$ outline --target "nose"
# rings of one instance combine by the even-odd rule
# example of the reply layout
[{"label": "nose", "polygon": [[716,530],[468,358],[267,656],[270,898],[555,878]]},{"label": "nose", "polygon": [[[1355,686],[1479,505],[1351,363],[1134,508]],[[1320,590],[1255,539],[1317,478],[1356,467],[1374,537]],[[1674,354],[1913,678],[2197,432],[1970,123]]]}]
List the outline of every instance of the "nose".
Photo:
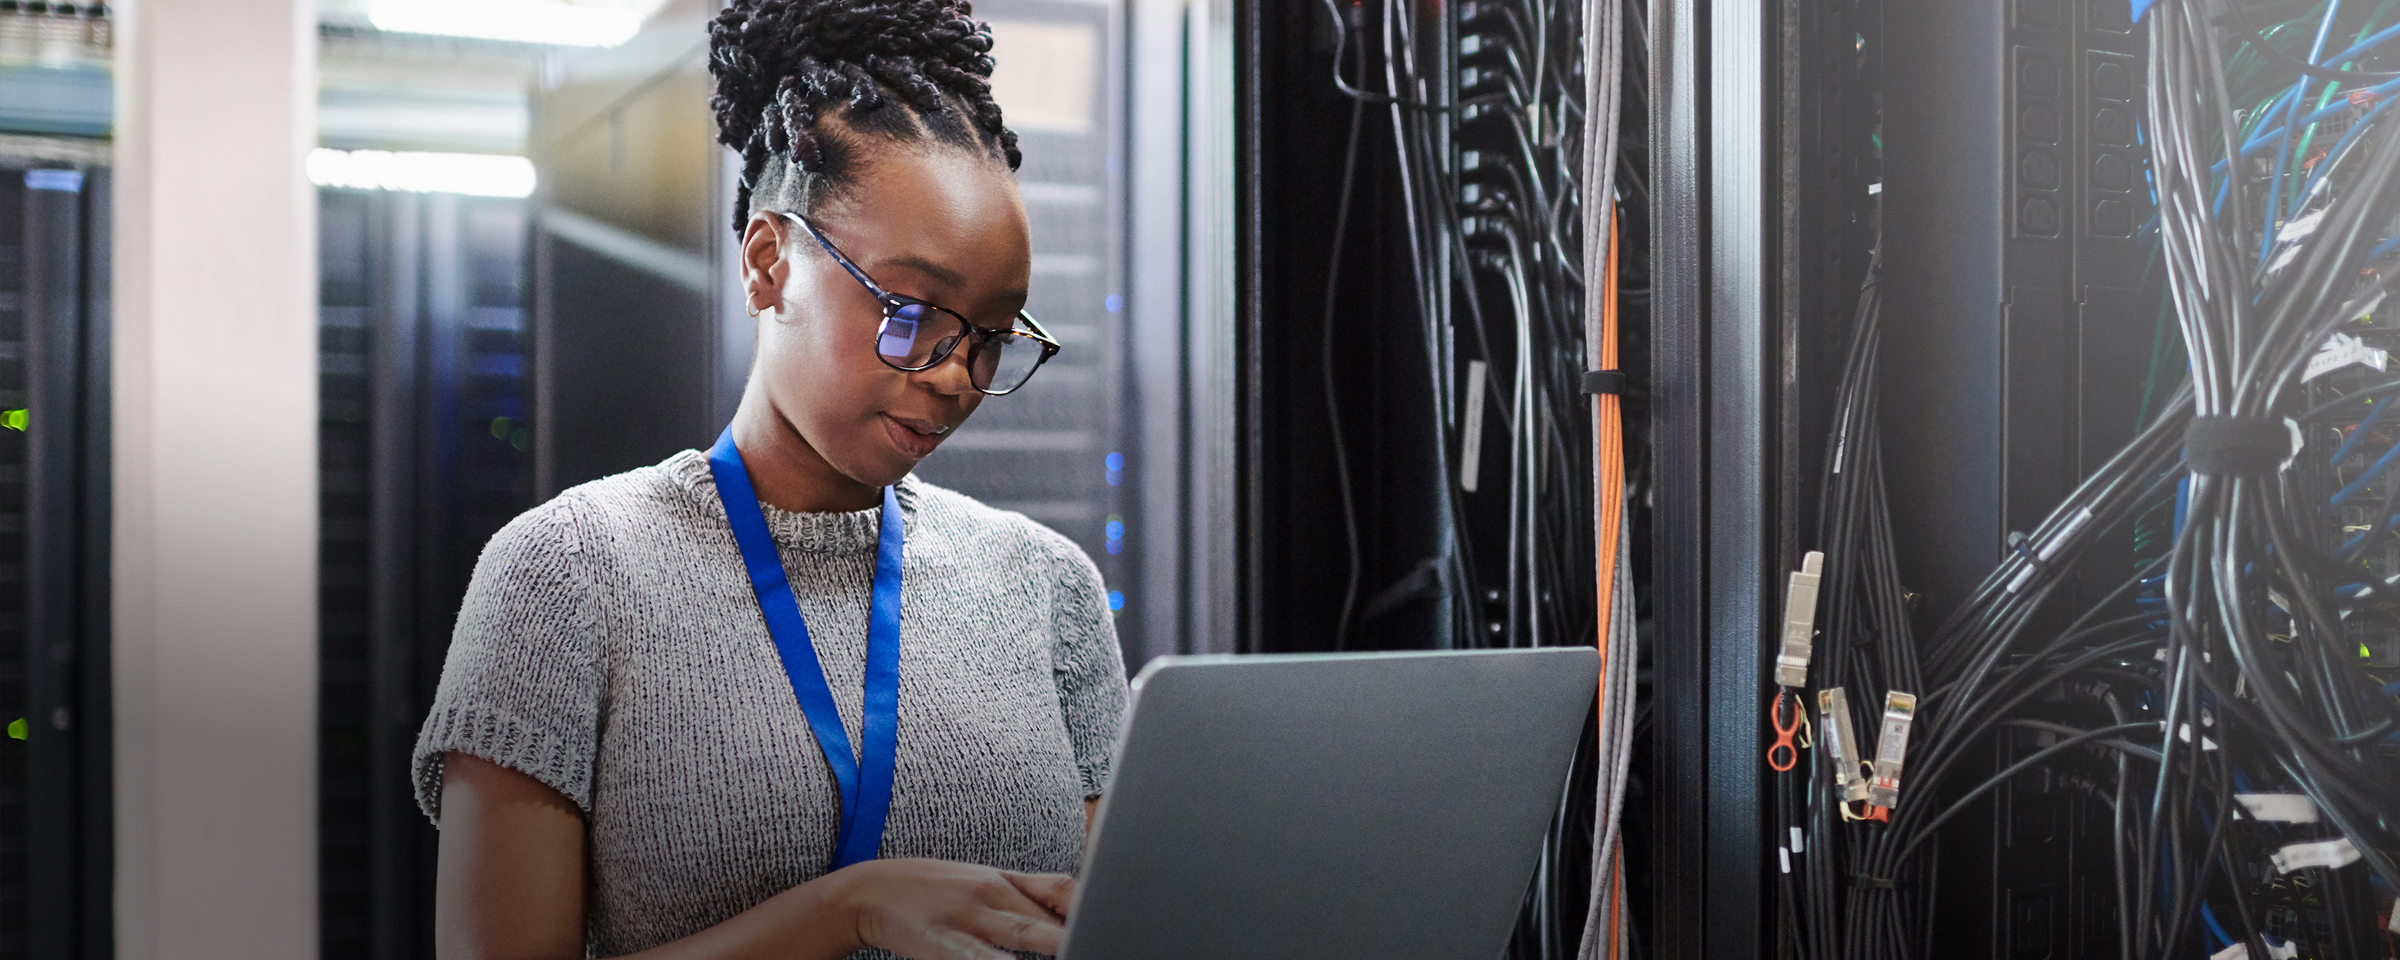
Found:
[{"label": "nose", "polygon": [[972,383],[968,357],[974,345],[971,337],[963,336],[941,363],[912,374],[912,378],[947,396],[959,396],[977,393]]}]

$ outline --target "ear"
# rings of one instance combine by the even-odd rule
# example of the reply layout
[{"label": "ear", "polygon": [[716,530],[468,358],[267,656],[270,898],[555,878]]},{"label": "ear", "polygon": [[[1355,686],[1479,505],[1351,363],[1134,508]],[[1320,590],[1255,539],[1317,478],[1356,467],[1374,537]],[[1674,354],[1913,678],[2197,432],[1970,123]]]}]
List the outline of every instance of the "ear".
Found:
[{"label": "ear", "polygon": [[741,277],[747,310],[781,309],[785,283],[788,278],[789,266],[783,254],[785,240],[789,229],[786,220],[772,213],[760,211],[753,213],[745,228],[740,249]]}]

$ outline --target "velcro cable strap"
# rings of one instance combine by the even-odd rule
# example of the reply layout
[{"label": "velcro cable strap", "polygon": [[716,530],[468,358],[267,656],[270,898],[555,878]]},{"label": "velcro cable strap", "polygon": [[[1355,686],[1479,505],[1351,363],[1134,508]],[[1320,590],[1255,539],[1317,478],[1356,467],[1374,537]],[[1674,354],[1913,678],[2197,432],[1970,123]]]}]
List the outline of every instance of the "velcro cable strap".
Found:
[{"label": "velcro cable strap", "polygon": [[1587,371],[1582,376],[1582,392],[1588,394],[1623,395],[1627,385],[1627,376],[1621,369]]},{"label": "velcro cable strap", "polygon": [[2278,419],[2226,417],[2199,417],[2190,422],[2185,434],[2185,460],[2192,473],[2213,476],[2254,477],[2272,476],[2294,453],[2294,432],[2286,421]]}]

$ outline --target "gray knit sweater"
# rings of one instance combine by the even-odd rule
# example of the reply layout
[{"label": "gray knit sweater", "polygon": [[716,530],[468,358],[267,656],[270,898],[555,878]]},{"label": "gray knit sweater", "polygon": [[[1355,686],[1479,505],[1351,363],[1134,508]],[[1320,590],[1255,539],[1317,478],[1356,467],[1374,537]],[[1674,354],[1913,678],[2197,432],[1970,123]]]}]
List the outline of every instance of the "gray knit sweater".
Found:
[{"label": "gray knit sweater", "polygon": [[[596,957],[635,952],[693,934],[826,871],[840,819],[835,781],[798,705],[761,615],[704,456],[687,450],[660,464],[575,487],[510,523],[485,547],[462,607],[434,704],[413,752],[417,798],[438,824],[443,753],[465,752],[534,776],[581,806],[589,827],[588,949]],[[1103,789],[1126,695],[1123,664],[1097,568],[1079,548],[1053,530],[911,477],[899,485],[906,534],[896,774],[882,856],[950,859],[1026,871],[1073,873],[1085,836],[1082,800]],[[880,510],[800,515],[762,505],[852,742],[858,743],[865,639]]]}]

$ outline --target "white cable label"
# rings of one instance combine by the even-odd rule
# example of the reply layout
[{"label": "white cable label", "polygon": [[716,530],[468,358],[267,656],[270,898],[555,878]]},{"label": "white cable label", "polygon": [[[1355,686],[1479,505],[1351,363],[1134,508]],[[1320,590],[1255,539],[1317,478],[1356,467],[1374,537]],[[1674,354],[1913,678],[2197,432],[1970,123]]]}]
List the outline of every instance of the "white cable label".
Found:
[{"label": "white cable label", "polygon": [[1794,826],[1789,828],[1790,836],[1789,850],[1793,853],[1804,853],[1803,832],[1801,828]]},{"label": "white cable label", "polygon": [[1790,849],[1786,847],[1779,847],[1778,850],[1780,864],[1782,873],[1787,874],[1791,873]]},{"label": "white cable label", "polygon": [[2388,361],[2388,352],[2380,348],[2370,347],[2353,335],[2334,332],[2310,359],[2304,370],[2303,383],[2328,373],[2353,365],[2366,365],[2378,371],[2385,371]]},{"label": "white cable label", "polygon": [[2331,840],[2297,843],[2286,846],[2271,855],[2271,861],[2279,873],[2289,873],[2295,870],[2313,867],[2337,869],[2356,862],[2362,857],[2348,837],[2338,837]]},{"label": "white cable label", "polygon": [[2400,934],[2400,898],[2396,898],[2390,911],[2387,928],[2391,933]]},{"label": "white cable label", "polygon": [[2275,242],[2280,249],[2266,270],[2269,275],[2279,272],[2295,259],[2301,249],[2297,242],[2313,234],[2325,221],[2325,215],[2330,208],[2321,208],[2309,214],[2287,221],[2277,235]]},{"label": "white cable label", "polygon": [[2318,812],[2312,800],[2304,794],[2237,794],[2236,798],[2254,820],[2270,822],[2297,823],[2318,823]]},{"label": "white cable label", "polygon": [[[2296,960],[2298,952],[2296,944],[2289,943],[2278,945],[2271,942],[2267,945],[2269,960]],[[2210,956],[2210,960],[2250,960],[2246,944],[2235,943],[2230,946]]]}]

